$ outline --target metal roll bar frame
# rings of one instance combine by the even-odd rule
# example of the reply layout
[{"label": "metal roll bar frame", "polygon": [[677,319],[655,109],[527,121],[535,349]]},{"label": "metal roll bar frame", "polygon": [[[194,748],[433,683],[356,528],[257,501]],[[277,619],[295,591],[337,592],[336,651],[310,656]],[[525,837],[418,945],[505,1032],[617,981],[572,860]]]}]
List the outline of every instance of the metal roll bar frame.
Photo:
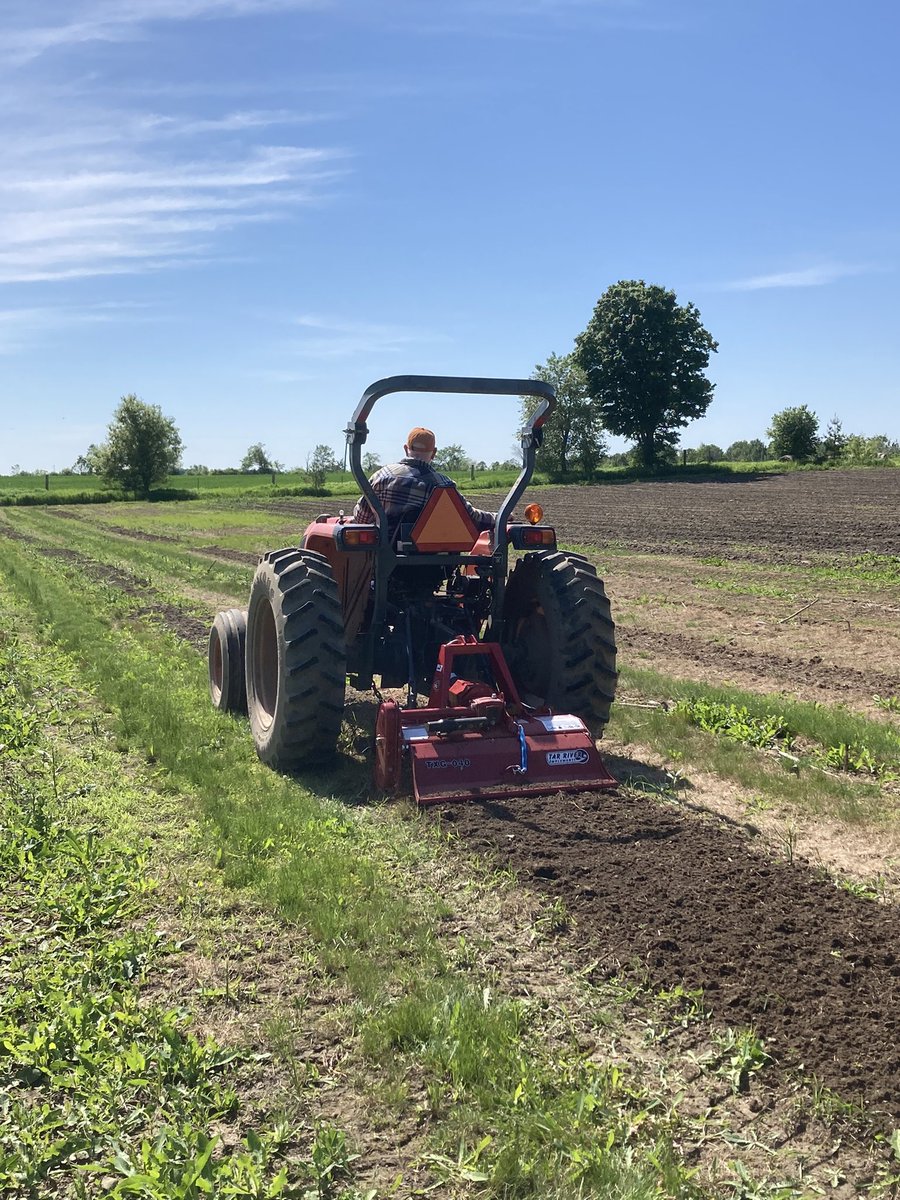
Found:
[{"label": "metal roll bar frame", "polygon": [[[508,520],[533,475],[536,451],[542,443],[544,423],[556,406],[556,395],[553,386],[540,380],[415,375],[389,376],[372,384],[365,390],[345,431],[351,472],[375,515],[380,539],[376,548],[374,603],[369,629],[359,638],[352,668],[359,688],[371,686],[377,638],[383,627],[387,604],[388,579],[401,562],[452,567],[469,564],[483,566],[491,562],[493,582],[487,640],[498,641],[502,638],[502,619],[509,550],[507,531]],[[452,553],[406,555],[397,551],[390,541],[386,513],[362,467],[362,449],[368,437],[367,419],[377,401],[386,395],[398,392],[413,392],[494,395],[533,396],[542,400],[521,436],[523,460],[521,471],[499,508],[492,533],[490,556]]]}]

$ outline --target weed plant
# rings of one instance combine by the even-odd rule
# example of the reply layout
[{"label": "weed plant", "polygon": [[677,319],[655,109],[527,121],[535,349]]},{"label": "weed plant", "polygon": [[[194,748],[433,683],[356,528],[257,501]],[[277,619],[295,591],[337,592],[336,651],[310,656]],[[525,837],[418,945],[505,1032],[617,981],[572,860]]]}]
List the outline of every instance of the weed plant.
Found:
[{"label": "weed plant", "polygon": [[[675,700],[667,719],[683,728],[685,722],[730,740],[753,746],[779,746],[791,748],[799,755],[796,743],[803,743],[807,762],[836,770],[891,780],[900,772],[900,734],[888,724],[866,718],[843,709],[779,697],[762,696],[736,689],[673,679],[652,671],[623,667],[622,678],[642,696],[666,696]],[[645,720],[643,724],[661,732],[665,722]],[[821,779],[819,785],[827,795],[830,781]],[[628,722],[627,714],[621,713],[623,721]],[[766,773],[761,766],[761,781]]]},{"label": "weed plant", "polygon": [[782,717],[768,712],[762,717],[752,717],[746,706],[703,698],[683,697],[676,702],[671,711],[686,718],[703,729],[758,748],[767,748],[779,744],[789,747],[793,742],[794,735],[788,728]]},{"label": "weed plant", "polygon": [[[824,812],[852,822],[883,820],[886,810],[881,788],[872,776],[809,770],[794,752],[787,758],[759,753],[757,749],[733,738],[706,732],[680,711],[634,709],[626,706],[614,706],[609,732],[623,742],[648,745],[681,764],[690,763],[732,780],[754,796],[758,808],[773,799],[809,812]],[[750,719],[765,720],[774,698],[755,696],[734,689],[716,688],[673,679],[652,671],[638,670],[622,665],[619,676],[633,694],[652,698],[697,699],[747,710]],[[873,732],[873,740],[894,756],[898,755],[893,741],[879,741],[886,730],[882,724],[796,702],[784,702],[778,696],[779,712],[791,728],[841,729],[840,718],[845,715],[855,728]]]},{"label": "weed plant", "polygon": [[[785,715],[768,712],[761,716],[752,716],[746,705],[715,700],[701,696],[680,698],[670,711],[677,716],[681,716],[705,730],[757,748],[781,747],[787,750],[793,747],[800,731],[791,728]],[[890,757],[888,761],[878,759],[872,749],[861,741],[840,741],[813,749],[811,759],[833,770],[890,778],[894,778],[900,763],[900,738],[888,731],[886,736],[877,738]],[[833,736],[833,726],[812,720],[808,725]],[[873,722],[866,722],[881,734],[880,727]],[[854,721],[851,727],[858,729],[860,724]],[[871,730],[860,736],[871,735]]]}]

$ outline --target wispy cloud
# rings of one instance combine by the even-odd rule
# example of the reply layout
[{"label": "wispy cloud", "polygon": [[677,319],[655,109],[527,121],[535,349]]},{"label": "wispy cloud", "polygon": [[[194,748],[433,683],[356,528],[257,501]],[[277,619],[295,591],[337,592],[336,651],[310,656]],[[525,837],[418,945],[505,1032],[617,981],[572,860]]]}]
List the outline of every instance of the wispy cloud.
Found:
[{"label": "wispy cloud", "polygon": [[179,161],[156,144],[142,151],[129,144],[126,134],[116,135],[110,130],[103,145],[76,145],[50,159],[29,149],[7,164],[0,185],[0,283],[35,281],[121,273],[209,255],[218,237],[239,225],[273,219],[312,201],[343,171],[334,150],[291,146],[262,146],[230,153],[223,146],[216,155]]},{"label": "wispy cloud", "polygon": [[[153,271],[221,256],[236,248],[225,240],[238,227],[289,217],[302,207],[319,202],[347,169],[346,155],[334,147],[297,144],[297,127],[321,120],[321,115],[266,102],[245,104],[155,98],[149,111],[148,97],[127,99],[121,91],[112,92],[93,56],[90,71],[77,74],[70,69],[86,43],[142,38],[154,22],[237,18],[317,7],[317,0],[41,0],[6,0],[0,20],[0,62],[17,63],[19,69],[5,72],[0,93],[0,135],[4,148],[4,168],[0,180],[0,284],[45,282]],[[36,62],[51,48],[69,48],[63,70],[55,57]],[[153,80],[153,54],[144,57]]]},{"label": "wispy cloud", "polygon": [[329,359],[350,357],[356,355],[388,354],[405,349],[415,344],[431,344],[448,341],[445,335],[406,327],[387,324],[347,321],[310,314],[295,317],[292,323],[300,331],[298,336],[292,339],[287,347],[294,355],[310,359]]},{"label": "wispy cloud", "polygon": [[556,28],[614,27],[655,32],[667,31],[677,26],[680,18],[672,13],[670,5],[661,5],[651,0],[458,0],[452,5],[424,6],[417,0],[407,0],[391,6],[389,17],[397,24],[412,24],[420,33],[433,35],[467,33],[476,28],[481,35],[487,34],[529,38]]},{"label": "wispy cloud", "polygon": [[122,42],[141,36],[144,29],[155,22],[245,17],[323,7],[322,0],[83,0],[73,3],[69,0],[47,0],[39,7],[30,0],[12,0],[4,13],[7,29],[0,52],[0,57],[11,63],[25,63],[50,51],[97,42]]},{"label": "wispy cloud", "polygon": [[873,273],[877,269],[870,264],[825,263],[795,270],[753,276],[732,281],[722,285],[722,290],[737,291],[751,291],[778,288],[803,288],[824,286],[835,282],[843,278]]}]

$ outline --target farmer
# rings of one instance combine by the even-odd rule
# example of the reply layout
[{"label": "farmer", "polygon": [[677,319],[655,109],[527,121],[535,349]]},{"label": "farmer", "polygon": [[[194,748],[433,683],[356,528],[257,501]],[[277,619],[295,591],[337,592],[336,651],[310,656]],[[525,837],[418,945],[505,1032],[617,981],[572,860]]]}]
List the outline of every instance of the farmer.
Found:
[{"label": "farmer", "polygon": [[[433,467],[432,462],[436,453],[435,434],[427,428],[415,427],[410,431],[404,448],[405,456],[397,463],[382,467],[371,477],[370,482],[386,513],[391,540],[400,524],[414,522],[435,486],[456,486],[454,482]],[[493,528],[497,514],[476,509],[462,496],[465,506],[476,528],[481,531]],[[362,497],[355,507],[353,518],[355,522],[375,524],[375,516],[366,498]]]}]

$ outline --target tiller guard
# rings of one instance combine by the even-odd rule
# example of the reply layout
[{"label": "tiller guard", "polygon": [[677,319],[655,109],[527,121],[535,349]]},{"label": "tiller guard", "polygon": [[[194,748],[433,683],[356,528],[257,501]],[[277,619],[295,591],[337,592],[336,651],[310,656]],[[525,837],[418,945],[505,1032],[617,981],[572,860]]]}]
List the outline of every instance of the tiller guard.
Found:
[{"label": "tiller guard", "polygon": [[396,790],[400,783],[404,758],[409,757],[415,798],[420,805],[476,799],[488,799],[614,788],[617,782],[606,768],[583,721],[576,716],[531,709],[522,703],[499,645],[479,642],[473,637],[459,637],[441,647],[427,708],[403,708],[393,699],[381,702],[376,722],[375,783],[381,790]]}]

